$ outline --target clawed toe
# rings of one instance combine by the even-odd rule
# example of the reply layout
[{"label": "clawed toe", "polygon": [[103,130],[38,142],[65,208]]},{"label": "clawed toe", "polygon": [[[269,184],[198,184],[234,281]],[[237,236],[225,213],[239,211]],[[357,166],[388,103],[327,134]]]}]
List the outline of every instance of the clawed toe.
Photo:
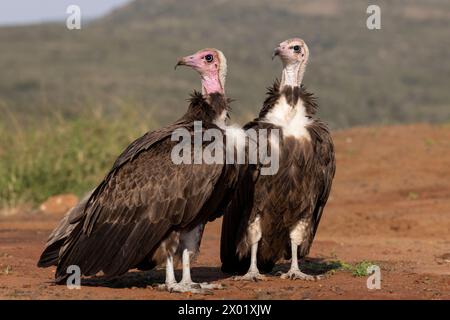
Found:
[{"label": "clawed toe", "polygon": [[170,285],[166,284],[156,284],[158,285],[153,285],[153,289],[154,288],[159,291],[169,291],[170,293],[170,288],[169,290]]},{"label": "clawed toe", "polygon": [[161,284],[157,286],[156,285],[156,289],[162,291],[167,291],[173,293],[184,293],[189,292],[195,294],[203,294],[208,295],[213,294],[212,290],[225,288],[220,284],[198,283],[191,282],[187,283],[179,282],[181,283]]},{"label": "clawed toe", "polygon": [[202,289],[219,290],[223,290],[225,287],[221,284],[213,284],[205,282],[199,284]]},{"label": "clawed toe", "polygon": [[169,292],[175,292],[182,293],[189,292],[195,294],[206,294],[208,295],[213,293],[212,291],[205,288],[202,288],[200,284],[196,283],[178,283],[170,288]]},{"label": "clawed toe", "polygon": [[263,281],[267,280],[267,277],[263,275],[262,275],[258,272],[250,272],[242,276],[236,276],[231,279],[234,281],[251,281],[255,282],[259,281]]},{"label": "clawed toe", "polygon": [[301,280],[310,281],[315,281],[319,280],[323,278],[323,276],[316,276],[308,275],[300,271],[294,271],[290,270],[286,273],[281,274],[281,279]]}]

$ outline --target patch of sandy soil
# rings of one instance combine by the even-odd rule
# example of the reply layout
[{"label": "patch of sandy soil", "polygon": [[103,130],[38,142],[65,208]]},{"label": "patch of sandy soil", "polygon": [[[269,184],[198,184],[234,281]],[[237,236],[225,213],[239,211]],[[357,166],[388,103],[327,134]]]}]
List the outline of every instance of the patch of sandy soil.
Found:
[{"label": "patch of sandy soil", "polygon": [[[267,280],[254,283],[234,281],[220,272],[219,246],[220,234],[220,220],[208,224],[201,248],[201,254],[193,265],[193,278],[197,281],[209,281],[222,284],[227,288],[215,291],[210,295],[198,295],[160,292],[151,285],[164,282],[164,270],[145,272],[132,271],[113,281],[106,282],[100,278],[84,280],[81,290],[70,290],[65,286],[53,286],[54,268],[38,269],[36,263],[47,237],[58,220],[53,216],[27,213],[0,218],[0,298],[5,299],[376,299],[450,299],[450,126],[409,125],[405,126],[360,128],[334,132],[337,155],[337,172],[330,200],[323,217],[307,263],[303,264],[308,272],[317,273],[320,268],[326,270],[333,260],[353,264],[366,260],[381,266],[381,290],[368,290],[366,284],[367,276],[356,277],[350,271],[340,270],[328,273],[325,279],[314,282],[283,280],[274,274],[270,275]],[[274,271],[287,270],[289,264],[282,260]]]}]

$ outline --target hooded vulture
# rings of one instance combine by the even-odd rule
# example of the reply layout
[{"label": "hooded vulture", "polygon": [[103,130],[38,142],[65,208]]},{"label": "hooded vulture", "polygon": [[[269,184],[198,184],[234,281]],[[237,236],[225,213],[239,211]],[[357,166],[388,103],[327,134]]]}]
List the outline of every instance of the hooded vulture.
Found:
[{"label": "hooded vulture", "polygon": [[[218,164],[174,163],[171,157],[172,150],[177,143],[172,138],[172,133],[180,128],[194,135],[194,122],[201,121],[201,131],[213,128],[222,131],[228,116],[229,102],[224,91],[227,67],[224,55],[218,49],[203,49],[192,55],[180,59],[177,64],[191,67],[201,75],[202,93],[195,91],[191,96],[187,112],[176,122],[158,130],[148,132],[130,144],[117,159],[103,181],[63,219],[51,235],[38,263],[39,267],[57,266],[55,277],[57,283],[64,283],[68,276],[67,268],[72,265],[79,266],[82,275],[89,276],[102,272],[106,279],[121,275],[134,268],[148,270],[165,263],[166,276],[164,288],[170,291],[185,292],[202,292],[216,286],[205,283],[199,284],[192,282],[190,272],[190,258],[198,251],[205,224],[223,213],[237,179],[237,171],[233,165]],[[174,273],[174,259],[181,259],[183,268],[182,281],[177,283]]]},{"label": "hooded vulture", "polygon": [[327,126],[314,116],[318,107],[314,97],[301,85],[309,55],[308,47],[303,40],[295,38],[281,42],[274,52],[273,57],[277,56],[281,59],[283,66],[281,82],[276,81],[269,91],[258,118],[246,124],[243,129],[279,129],[280,135],[279,141],[268,141],[277,144],[279,157],[279,169],[274,175],[261,175],[261,165],[250,166],[250,182],[238,186],[235,195],[224,216],[221,239],[221,251],[222,271],[229,273],[247,273],[242,277],[236,277],[237,280],[253,280],[264,279],[259,270],[269,272],[277,261],[283,257],[291,260],[291,269],[280,277],[284,278],[312,280],[316,278],[300,271],[298,260],[308,254],[329,195],[335,171],[335,160],[333,143]]}]

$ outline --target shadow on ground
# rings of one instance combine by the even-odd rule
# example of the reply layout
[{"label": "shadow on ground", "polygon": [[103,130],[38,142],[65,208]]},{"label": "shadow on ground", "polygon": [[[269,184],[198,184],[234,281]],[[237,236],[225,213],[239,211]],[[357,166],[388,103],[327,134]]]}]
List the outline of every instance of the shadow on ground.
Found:
[{"label": "shadow on ground", "polygon": [[[107,278],[103,276],[97,276],[82,279],[82,286],[118,288],[144,288],[155,285],[164,283],[165,279],[165,270],[162,268],[149,271],[132,271],[118,277],[112,278]],[[321,275],[333,270],[337,270],[341,267],[340,263],[335,261],[326,261],[321,258],[313,258],[305,260],[300,263],[300,269],[304,272],[311,275]],[[191,269],[193,281],[198,282],[212,282],[222,280],[231,276],[220,272],[220,267],[195,267]],[[288,272],[291,263],[287,262],[275,266],[270,274],[275,275],[280,272]],[[181,280],[181,270],[176,271],[176,279]]]},{"label": "shadow on ground", "polygon": [[[82,286],[100,287],[119,288],[131,288],[135,287],[140,288],[146,288],[146,287],[164,283],[165,279],[165,269],[156,269],[158,270],[146,271],[132,271],[118,277],[112,278],[106,278],[102,276],[97,276],[82,279]],[[212,282],[224,279],[228,277],[228,275],[222,273],[219,267],[195,267],[191,269],[192,280],[196,282]],[[179,281],[182,275],[180,271],[175,271],[176,277]]]},{"label": "shadow on ground", "polygon": [[[307,274],[312,275],[320,275],[325,274],[333,270],[337,270],[342,268],[342,264],[338,261],[327,261],[322,258],[308,258],[300,262],[299,267],[301,271]],[[290,267],[290,261],[285,263],[277,264],[273,269],[270,274],[275,275],[279,273],[284,273],[288,271]]]}]

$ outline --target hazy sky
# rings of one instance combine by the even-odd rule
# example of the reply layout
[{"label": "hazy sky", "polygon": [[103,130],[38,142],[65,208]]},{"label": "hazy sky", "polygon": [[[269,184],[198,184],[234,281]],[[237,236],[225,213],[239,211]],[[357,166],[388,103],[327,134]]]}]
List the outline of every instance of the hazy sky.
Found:
[{"label": "hazy sky", "polygon": [[83,17],[90,18],[100,16],[108,12],[113,8],[131,1],[129,0],[0,0],[0,25],[26,24],[54,20],[63,20],[66,16],[66,10],[69,5],[76,5],[80,6]]}]

